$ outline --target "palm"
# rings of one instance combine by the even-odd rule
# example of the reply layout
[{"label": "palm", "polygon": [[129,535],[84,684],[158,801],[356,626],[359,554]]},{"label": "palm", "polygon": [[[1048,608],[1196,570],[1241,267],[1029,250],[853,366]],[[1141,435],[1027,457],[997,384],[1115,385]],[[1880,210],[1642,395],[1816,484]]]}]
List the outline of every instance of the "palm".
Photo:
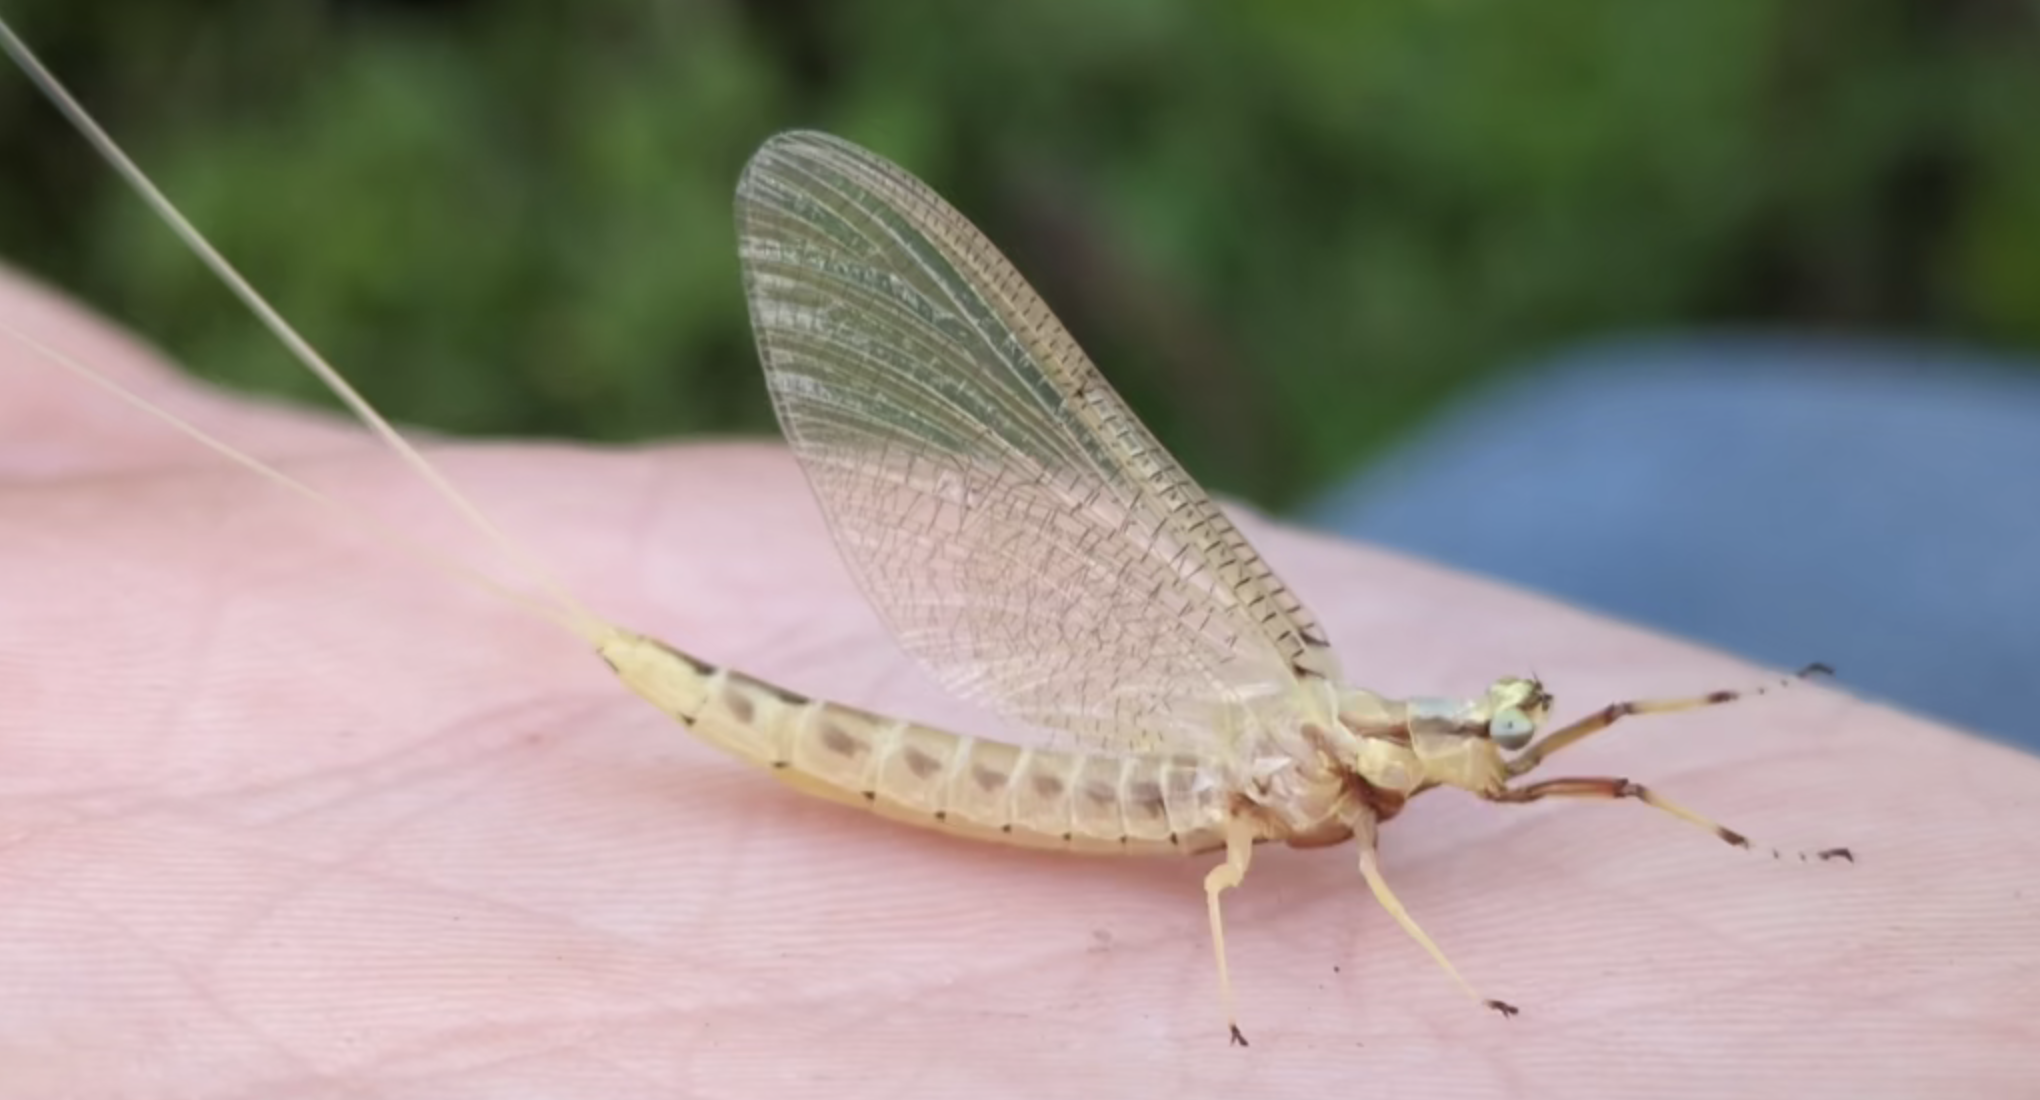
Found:
[{"label": "palm", "polygon": [[[1832,1093],[1873,1084],[1917,1094],[1929,1081],[2004,1094],[2040,1045],[2028,1007],[2040,960],[2030,934],[2040,769],[2031,759],[1817,688],[1621,730],[1548,770],[1633,775],[1767,843],[1853,846],[1861,865],[1803,865],[1739,853],[1635,805],[1509,809],[1443,793],[1420,801],[1386,831],[1388,871],[1404,899],[1473,981],[1525,1008],[1507,1023],[1464,1001],[1365,896],[1347,851],[1265,854],[1227,908],[1247,1052],[1225,1046],[1194,863],[1095,861],[969,846],[806,800],[711,752],[621,690],[570,637],[423,568],[214,462],[10,348],[5,408],[36,411],[0,444],[17,486],[3,507],[0,748],[0,1080],[35,1084],[19,1094],[538,1095],[1038,1095],[1051,1080],[1088,1095],[1246,1095],[1476,1090],[1526,1095]],[[626,454],[509,446],[445,451],[452,473],[603,613],[803,691],[949,722],[973,720],[909,670],[843,573],[792,462],[772,446],[701,446]],[[1561,695],[1561,717],[1618,697],[1744,685],[1750,669],[1512,592],[1350,546],[1256,526],[1256,541],[1319,612],[1363,683],[1397,693],[1465,691],[1534,665]],[[183,407],[348,498],[467,556],[488,560],[411,478],[348,432],[186,394]],[[131,379],[149,373],[43,301],[23,297],[5,315]]]}]

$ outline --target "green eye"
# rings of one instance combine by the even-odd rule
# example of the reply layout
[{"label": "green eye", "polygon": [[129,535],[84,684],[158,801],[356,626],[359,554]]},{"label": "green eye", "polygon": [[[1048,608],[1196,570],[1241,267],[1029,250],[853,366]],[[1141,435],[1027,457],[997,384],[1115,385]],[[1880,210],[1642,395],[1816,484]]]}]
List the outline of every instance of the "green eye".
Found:
[{"label": "green eye", "polygon": [[1535,730],[1535,724],[1521,708],[1509,707],[1495,713],[1489,724],[1490,739],[1504,749],[1513,750],[1519,749],[1528,744]]}]

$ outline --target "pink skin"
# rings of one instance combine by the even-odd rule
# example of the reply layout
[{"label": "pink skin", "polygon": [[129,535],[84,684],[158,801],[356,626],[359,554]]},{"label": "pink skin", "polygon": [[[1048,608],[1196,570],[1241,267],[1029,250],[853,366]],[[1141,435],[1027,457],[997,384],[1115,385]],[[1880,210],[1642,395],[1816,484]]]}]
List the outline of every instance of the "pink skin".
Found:
[{"label": "pink skin", "polygon": [[[748,1097],[1558,1095],[2022,1095],[2040,1061],[2040,761],[1814,684],[1701,714],[1634,720],[1560,757],[1538,774],[1629,775],[1752,836],[1748,853],[1634,803],[1494,806],[1452,791],[1425,796],[1384,830],[1386,871],[1407,905],[1481,991],[1523,1007],[1511,1021],[1469,1003],[1367,897],[1350,846],[1308,853],[1265,847],[1226,912],[1247,1051],[1225,1043],[1199,885],[1211,861],[1081,859],[969,845],[805,799],[707,749],[621,689],[572,637],[443,577],[222,464],[9,343],[0,366],[0,585],[0,1074],[9,1096]],[[526,443],[439,450],[452,475],[599,611],[800,691],[985,728],[912,671],[845,576],[793,462],[762,441],[613,451]],[[1762,674],[1719,655],[1383,552],[1254,522],[1257,542],[1321,616],[1359,682],[1390,693],[1478,693],[1496,674],[1537,671],[1559,696],[1558,721],[1624,696],[1748,686]],[[0,315],[244,445],[476,562],[500,560],[351,427],[202,390],[99,322],[19,280],[0,279]],[[1769,845],[1854,848],[1856,865],[1771,859]]]}]

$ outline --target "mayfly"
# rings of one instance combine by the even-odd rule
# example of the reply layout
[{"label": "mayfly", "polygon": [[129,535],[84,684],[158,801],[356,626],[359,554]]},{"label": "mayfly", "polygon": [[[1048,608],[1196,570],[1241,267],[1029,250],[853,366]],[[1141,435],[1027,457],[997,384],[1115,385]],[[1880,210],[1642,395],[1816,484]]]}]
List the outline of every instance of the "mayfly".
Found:
[{"label": "mayfly", "polygon": [[[1203,882],[1220,994],[1231,1041],[1243,1045],[1227,967],[1220,899],[1245,879],[1257,843],[1310,848],[1356,841],[1358,872],[1382,907],[1469,996],[1507,1017],[1518,1009],[1475,991],[1396,897],[1379,866],[1377,831],[1415,796],[1445,786],[1514,805],[1552,798],[1634,799],[1747,848],[1746,838],[1623,778],[1524,779],[1550,757],[1631,715],[1671,713],[1731,702],[1740,692],[1613,704],[1538,738],[1553,698],[1537,678],[1501,677],[1478,699],[1392,699],[1348,682],[1317,620],[1225,515],[1135,417],[1024,280],[970,223],[909,173],[852,143],[815,132],[786,132],[765,142],[741,175],[736,204],[742,266],[756,341],[777,415],[855,578],[904,648],[950,690],[1047,735],[1027,746],[950,732],[795,693],[599,619],[519,554],[553,599],[542,611],[585,641],[629,688],[704,740],[805,792],[962,837],[1083,853],[1221,855]],[[506,547],[509,540],[370,407],[194,229],[1,22],[6,48],[119,172],[312,372],[479,530]],[[313,491],[179,422],[210,446],[303,494]],[[10,328],[15,340],[111,388],[111,382]]]}]

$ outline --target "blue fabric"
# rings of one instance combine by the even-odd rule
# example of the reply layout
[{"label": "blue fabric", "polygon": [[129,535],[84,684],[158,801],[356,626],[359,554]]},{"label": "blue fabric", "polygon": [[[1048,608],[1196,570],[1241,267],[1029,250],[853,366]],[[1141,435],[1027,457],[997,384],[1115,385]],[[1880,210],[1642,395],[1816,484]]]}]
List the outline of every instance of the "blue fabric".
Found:
[{"label": "blue fabric", "polygon": [[2040,677],[2040,367],[1938,348],[1807,338],[1719,337],[1601,345],[1522,373],[1448,414],[1416,440],[1309,509],[1305,522],[1496,577],[1787,669],[1825,660],[1857,691],[2040,751],[2040,728],[2024,691]]}]

